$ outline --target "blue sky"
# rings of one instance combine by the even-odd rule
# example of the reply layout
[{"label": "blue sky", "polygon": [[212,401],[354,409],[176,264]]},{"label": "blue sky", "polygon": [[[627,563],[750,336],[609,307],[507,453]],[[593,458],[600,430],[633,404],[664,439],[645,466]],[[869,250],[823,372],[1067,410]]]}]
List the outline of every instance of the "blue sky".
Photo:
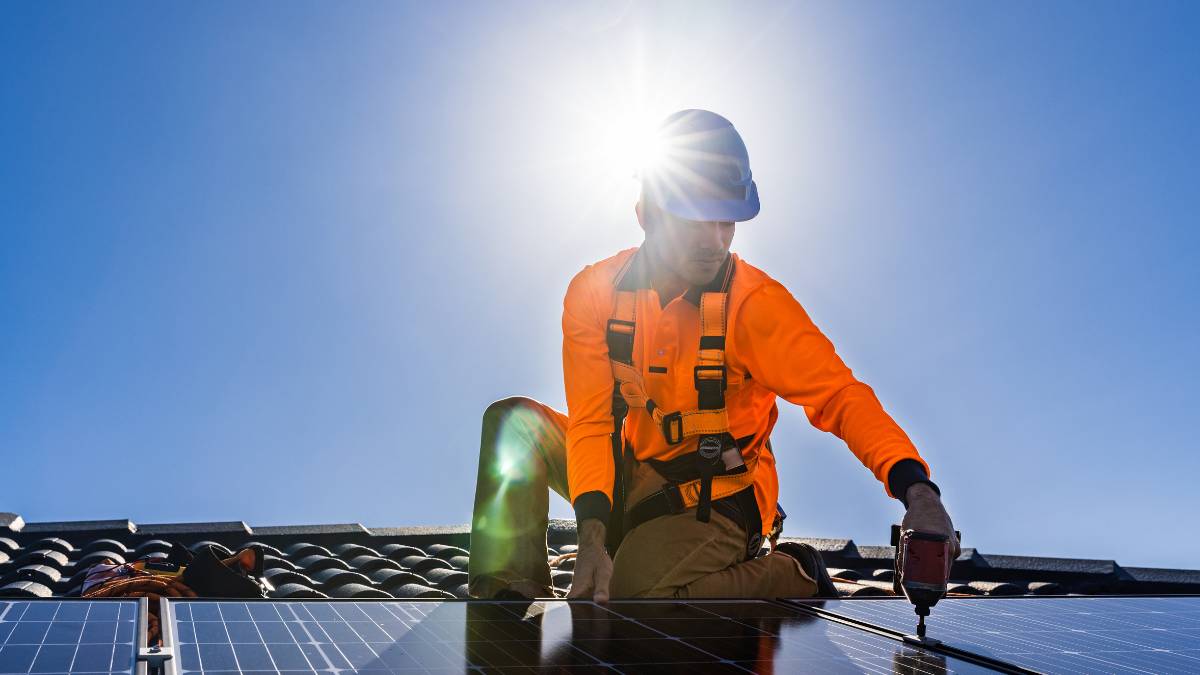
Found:
[{"label": "blue sky", "polygon": [[[475,3],[453,7],[362,3],[4,4],[0,16],[0,452],[0,508],[34,520],[125,518],[143,522],[243,519],[253,524],[360,521],[368,525],[467,523],[471,508],[481,412],[491,400],[519,393],[562,407],[559,316],[566,283],[581,266],[641,241],[631,207],[637,190],[618,151],[629,128],[687,106],[713,109],[732,119],[745,137],[764,204],[760,217],[739,227],[733,248],[788,286],[929,459],[966,545],[992,552],[1118,559],[1123,564],[1200,568],[1197,407],[1200,402],[1200,234],[1200,49],[1200,11],[1191,3],[891,3],[767,4]],[[837,439],[809,428],[802,411],[784,404],[775,437],[789,533],[882,543],[902,512]]]}]

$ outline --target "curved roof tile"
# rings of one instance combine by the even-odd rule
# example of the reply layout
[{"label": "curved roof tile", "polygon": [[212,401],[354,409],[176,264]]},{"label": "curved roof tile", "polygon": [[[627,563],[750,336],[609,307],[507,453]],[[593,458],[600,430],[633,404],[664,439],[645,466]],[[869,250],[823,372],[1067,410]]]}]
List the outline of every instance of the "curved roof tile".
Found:
[{"label": "curved roof tile", "polygon": [[43,598],[52,596],[52,590],[45,585],[32,581],[23,580],[10,583],[0,588],[0,597],[38,597]]},{"label": "curved roof tile", "polygon": [[339,586],[328,591],[330,597],[347,598],[394,598],[395,596],[382,590],[365,585],[352,583]]},{"label": "curved roof tile", "polygon": [[454,596],[438,589],[416,584],[405,584],[392,591],[393,595],[398,598],[453,598]]},{"label": "curved roof tile", "polygon": [[271,597],[280,598],[324,598],[328,597],[326,594],[304,585],[295,583],[289,583],[281,586],[271,593]]},{"label": "curved roof tile", "polygon": [[369,575],[372,580],[382,588],[389,590],[407,584],[428,585],[427,579],[413,572],[388,569],[382,569],[374,572]]},{"label": "curved roof tile", "polygon": [[445,561],[435,558],[431,558],[416,556],[409,556],[399,562],[404,568],[423,575],[430,570],[442,568],[445,569],[452,569],[451,565]]},{"label": "curved roof tile", "polygon": [[350,568],[346,562],[336,558],[322,555],[311,555],[297,561],[297,565],[304,570],[307,574],[311,575],[319,571],[334,568],[346,570]]}]

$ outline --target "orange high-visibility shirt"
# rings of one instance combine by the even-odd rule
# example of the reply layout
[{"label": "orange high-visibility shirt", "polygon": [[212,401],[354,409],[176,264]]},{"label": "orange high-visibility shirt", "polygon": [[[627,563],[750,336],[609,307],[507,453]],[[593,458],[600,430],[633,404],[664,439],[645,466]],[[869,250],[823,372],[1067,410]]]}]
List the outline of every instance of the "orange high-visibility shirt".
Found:
[{"label": "orange high-visibility shirt", "polygon": [[[754,437],[741,453],[747,462],[758,456],[754,485],[765,535],[773,524],[779,488],[773,457],[764,447],[778,416],[776,396],[804,407],[812,426],[842,438],[854,454],[883,483],[888,494],[902,499],[908,486],[928,477],[928,467],[906,434],[885,411],[870,387],[856,379],[787,288],[732,253],[727,263],[734,265],[728,300],[725,356],[729,382],[726,399],[730,429],[733,438]],[[583,269],[570,283],[563,305],[563,361],[568,414],[566,441],[569,489],[578,518],[596,517],[606,520],[611,506],[614,466],[610,436],[613,429],[611,399],[614,383],[606,341],[606,324],[613,315],[616,290],[636,290],[636,329],[633,364],[641,373],[647,393],[665,412],[695,410],[698,402],[693,377],[700,336],[698,301],[702,289],[693,289],[662,306],[650,283],[646,256],[631,248]],[[644,408],[631,408],[624,432],[637,460],[668,460],[697,450],[697,437],[670,446]],[[904,471],[891,472],[904,459]]]}]

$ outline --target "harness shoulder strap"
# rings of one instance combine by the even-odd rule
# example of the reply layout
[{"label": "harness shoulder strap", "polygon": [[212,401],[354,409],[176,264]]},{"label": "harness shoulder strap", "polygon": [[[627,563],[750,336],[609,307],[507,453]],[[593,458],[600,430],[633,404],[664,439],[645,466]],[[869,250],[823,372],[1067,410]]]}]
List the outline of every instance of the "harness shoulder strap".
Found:
[{"label": "harness shoulder strap", "polygon": [[719,292],[708,292],[701,295],[699,310],[700,314],[701,333],[697,364],[694,369],[694,384],[697,391],[698,412],[716,411],[721,420],[701,434],[698,441],[699,493],[697,497],[697,520],[707,523],[710,519],[714,475],[724,469],[722,457],[725,449],[735,445],[729,432],[725,398],[727,379],[725,360],[725,335],[726,327],[725,314],[728,295],[727,286]]},{"label": "harness shoulder strap", "polygon": [[614,476],[612,507],[606,532],[606,547],[610,556],[615,554],[624,536],[625,490],[629,478],[626,474],[629,463],[625,456],[628,450],[625,446],[623,430],[624,421],[630,406],[621,390],[623,378],[636,371],[633,366],[633,357],[636,329],[636,298],[633,292],[617,291],[613,317],[607,322],[606,339],[614,375],[614,383],[611,401],[611,411],[613,419],[613,430],[611,434],[611,443],[613,456]]}]

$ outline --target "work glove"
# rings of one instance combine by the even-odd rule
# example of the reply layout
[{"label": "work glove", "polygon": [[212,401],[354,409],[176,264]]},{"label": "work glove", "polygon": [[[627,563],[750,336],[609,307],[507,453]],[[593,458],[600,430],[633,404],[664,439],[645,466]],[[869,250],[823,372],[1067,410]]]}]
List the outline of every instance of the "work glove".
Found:
[{"label": "work glove", "polygon": [[589,598],[598,603],[605,604],[609,599],[609,586],[613,569],[613,565],[605,547],[606,528],[604,523],[596,519],[586,519],[580,525],[578,533],[579,545],[571,587],[567,598]]},{"label": "work glove", "polygon": [[939,493],[926,483],[916,483],[908,488],[906,499],[908,506],[901,526],[904,531],[908,529],[947,536],[950,540],[952,559],[957,558],[961,552],[960,543],[955,533],[954,526],[941,500]]}]

